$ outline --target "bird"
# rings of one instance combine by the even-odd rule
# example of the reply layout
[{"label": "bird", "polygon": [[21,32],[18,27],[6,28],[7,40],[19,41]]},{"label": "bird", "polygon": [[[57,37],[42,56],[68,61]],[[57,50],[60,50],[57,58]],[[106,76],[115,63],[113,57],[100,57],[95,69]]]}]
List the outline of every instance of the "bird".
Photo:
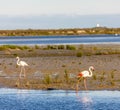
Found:
[{"label": "bird", "polygon": [[17,65],[21,67],[21,72],[20,70],[19,78],[23,77],[22,76],[22,72],[24,72],[24,77],[26,77],[25,70],[25,66],[30,66],[24,61],[20,61],[20,59],[17,55],[16,60],[17,58]]},{"label": "bird", "polygon": [[86,80],[87,77],[92,77],[93,74],[91,73],[94,71],[94,67],[92,65],[91,67],[90,65],[89,70],[85,70],[81,72],[77,75],[78,80],[76,89],[78,92],[78,84],[82,77],[84,80],[84,86],[87,91]]}]

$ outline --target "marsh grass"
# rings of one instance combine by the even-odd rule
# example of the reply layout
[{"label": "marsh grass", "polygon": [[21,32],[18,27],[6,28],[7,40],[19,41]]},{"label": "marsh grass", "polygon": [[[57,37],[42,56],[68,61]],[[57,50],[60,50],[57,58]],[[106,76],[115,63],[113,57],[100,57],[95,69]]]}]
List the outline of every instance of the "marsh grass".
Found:
[{"label": "marsh grass", "polygon": [[101,85],[102,83],[105,79],[105,73],[104,71],[100,77],[100,79]]},{"label": "marsh grass", "polygon": [[83,53],[82,52],[78,52],[76,56],[78,57],[82,57]]},{"label": "marsh grass", "polygon": [[60,74],[58,74],[54,75],[54,78],[52,79],[54,83],[59,83],[60,82],[59,75]]},{"label": "marsh grass", "polygon": [[46,84],[50,84],[51,82],[51,78],[49,74],[46,74],[44,77],[43,83],[44,82]]},{"label": "marsh grass", "polygon": [[15,50],[19,49],[20,50],[28,50],[30,52],[34,52],[34,50],[58,50],[56,51],[63,50],[68,50],[72,52],[72,53],[74,52],[77,54],[73,54],[71,55],[76,55],[78,57],[86,56],[97,55],[107,55],[116,54],[120,54],[120,50],[119,48],[105,47],[102,46],[98,48],[96,45],[89,46],[79,45],[80,46],[72,45],[55,45],[39,46],[38,45],[32,46],[27,46],[11,45],[1,45],[0,47],[0,51],[8,50],[10,49]]},{"label": "marsh grass", "polygon": [[51,50],[49,49],[58,49],[58,46],[54,45],[48,45],[47,48],[47,49]]},{"label": "marsh grass", "polygon": [[39,49],[40,47],[37,45],[35,45],[35,49]]},{"label": "marsh grass", "polygon": [[18,49],[23,50],[30,49],[30,47],[28,46],[24,46],[12,45],[1,45],[0,47],[0,51],[11,49]]},{"label": "marsh grass", "polygon": [[[64,89],[75,89],[77,81],[77,78],[76,77],[72,77],[72,78],[68,75],[70,75],[68,71],[66,70],[64,70],[64,74],[50,74],[44,73],[44,75],[43,79],[38,78],[34,78],[34,77],[31,79],[29,79],[31,89],[32,88],[39,88],[37,89],[42,88],[46,89],[49,88]],[[98,78],[97,74],[99,73],[94,73],[96,74],[92,77],[94,78],[87,78],[87,85],[89,89],[95,89],[95,87],[101,88],[101,89],[106,87],[107,89],[107,86],[111,87],[115,87],[117,83],[116,84],[115,80],[109,78],[111,77],[109,77],[110,73],[107,77],[105,77],[105,73],[103,72]],[[80,82],[79,80],[79,85],[78,85],[80,89],[84,89],[83,78],[81,78]],[[54,75],[54,77],[51,76]]]},{"label": "marsh grass", "polygon": [[[26,56],[31,56],[35,57],[37,53],[40,58],[41,51],[38,50],[43,50],[43,52],[45,48],[47,49],[45,50],[47,53],[47,54],[51,54],[51,56],[58,56],[58,53],[60,53],[59,56],[67,56],[71,55],[77,57],[82,57],[79,59],[85,58],[82,56],[95,55],[105,55],[114,54],[119,54],[120,53],[120,49],[118,48],[109,48],[102,46],[104,47],[99,47],[99,48],[96,46],[91,47],[82,45],[78,46],[66,46],[62,45],[50,46],[43,47],[35,45],[36,46],[25,46],[7,45],[2,45],[4,46],[0,46],[0,50],[7,50],[11,49],[16,51],[12,51],[12,54],[15,56],[21,55]],[[66,88],[68,84],[68,87],[76,84],[77,80],[78,79],[74,78],[71,79],[69,75],[70,75],[68,69],[69,66],[66,64],[60,64],[60,67],[62,67],[63,71],[62,77],[61,74],[53,78],[51,78],[50,74],[45,73],[44,78],[44,79],[33,80],[32,79],[31,84],[35,85],[36,87],[40,87],[40,84],[42,84],[46,87],[51,84],[52,85],[50,86],[55,85],[53,86],[58,85],[62,87],[65,85]],[[115,78],[116,78],[115,73],[115,71],[114,70],[109,72],[107,72],[103,70],[103,72],[99,74],[99,73],[95,72],[97,73],[93,74],[93,77],[89,79],[90,85],[99,84],[101,86],[106,85],[104,84],[111,86],[117,85]],[[5,65],[4,67],[3,63],[0,63],[1,68],[3,66],[4,69],[9,68]],[[85,62],[79,61],[77,64],[82,66],[84,63]],[[81,78],[80,86],[82,85],[83,81]],[[72,64],[76,64],[76,62],[74,61],[72,61]],[[9,63],[8,64],[12,66],[15,64]],[[106,58],[104,58],[104,61],[107,62]],[[23,52],[27,52],[25,54],[21,53]],[[117,82],[119,83],[119,78],[117,78],[118,80]],[[32,64],[36,66],[36,64],[34,63]],[[63,49],[66,50],[68,51],[63,51]],[[68,53],[66,55],[66,52],[70,52]],[[23,51],[23,50],[27,50],[28,51]],[[120,56],[118,55],[118,59]],[[72,53],[75,52],[75,54]],[[112,59],[113,58],[109,59],[112,60]],[[15,67],[18,68],[18,66]],[[44,53],[43,56],[45,55]],[[4,60],[3,62],[5,62]],[[46,50],[49,50],[47,51]],[[50,51],[51,50],[53,51]],[[63,52],[65,53],[62,53]],[[33,81],[33,84],[32,82]]]},{"label": "marsh grass", "polygon": [[112,71],[110,75],[111,75],[111,79],[114,79],[114,71]]},{"label": "marsh grass", "polygon": [[68,83],[69,83],[69,74],[67,70],[65,70],[64,73],[65,82]]},{"label": "marsh grass", "polygon": [[58,45],[58,49],[65,49],[65,46],[63,45]]},{"label": "marsh grass", "polygon": [[111,80],[110,82],[111,86],[115,86],[115,84],[114,80]]},{"label": "marsh grass", "polygon": [[95,73],[93,76],[93,80],[97,80],[97,77]]},{"label": "marsh grass", "polygon": [[[68,71],[68,70],[65,69],[64,72],[64,74],[58,74],[56,75],[55,73],[55,77],[51,77],[51,75],[49,74],[45,74],[43,82],[43,84],[45,84],[47,88],[49,84],[50,87],[63,88],[75,88],[72,86],[76,85],[77,81],[77,78],[75,77],[72,78],[68,75],[70,75]],[[106,76],[106,72],[104,70],[98,78],[97,74],[98,76],[98,73],[95,73],[92,78],[88,78],[87,80],[87,84],[88,86],[95,85],[101,88],[106,87],[107,87],[108,83],[110,87],[111,86],[115,86],[115,82],[113,78],[111,78],[111,72],[110,74]],[[83,79],[81,79],[79,83],[80,88],[84,89],[83,83]]]},{"label": "marsh grass", "polygon": [[76,47],[73,45],[66,45],[66,49],[69,50],[76,50]]}]

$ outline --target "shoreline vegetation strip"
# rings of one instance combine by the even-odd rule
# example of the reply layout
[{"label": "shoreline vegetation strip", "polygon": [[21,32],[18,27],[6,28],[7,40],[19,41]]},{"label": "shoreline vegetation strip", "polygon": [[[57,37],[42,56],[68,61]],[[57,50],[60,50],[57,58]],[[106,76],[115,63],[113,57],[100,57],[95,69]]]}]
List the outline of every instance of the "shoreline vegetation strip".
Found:
[{"label": "shoreline vegetation strip", "polygon": [[115,28],[99,27],[95,27],[91,28],[81,28],[65,29],[31,29],[21,30],[23,29],[19,30],[21,29],[11,30],[0,30],[0,36],[42,36],[46,35],[44,36],[55,35],[53,36],[58,35],[62,35],[60,36],[64,35],[62,36],[67,35],[93,35],[106,34],[110,34],[119,35],[120,33],[120,28]]}]

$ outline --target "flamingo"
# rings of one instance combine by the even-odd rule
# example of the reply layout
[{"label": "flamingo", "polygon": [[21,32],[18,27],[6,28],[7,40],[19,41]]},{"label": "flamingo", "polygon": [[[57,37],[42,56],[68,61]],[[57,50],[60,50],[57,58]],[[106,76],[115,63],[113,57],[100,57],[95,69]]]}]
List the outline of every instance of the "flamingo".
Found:
[{"label": "flamingo", "polygon": [[92,65],[91,67],[90,65],[89,70],[85,70],[81,72],[77,75],[78,80],[77,85],[77,91],[78,89],[78,84],[81,78],[85,79],[84,80],[84,86],[87,91],[86,80],[87,77],[92,77],[93,73],[92,75],[92,71],[94,71],[94,67]]},{"label": "flamingo", "polygon": [[16,57],[17,61],[17,65],[21,67],[21,71],[19,77],[20,79],[22,75],[22,70],[24,73],[24,77],[26,77],[25,72],[25,66],[30,66],[24,61],[20,61],[20,58],[18,57]]}]

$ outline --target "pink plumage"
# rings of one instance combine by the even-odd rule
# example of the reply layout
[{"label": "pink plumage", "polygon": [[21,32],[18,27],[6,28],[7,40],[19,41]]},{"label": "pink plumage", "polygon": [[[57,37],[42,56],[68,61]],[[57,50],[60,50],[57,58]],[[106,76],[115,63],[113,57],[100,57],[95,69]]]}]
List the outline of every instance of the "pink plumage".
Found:
[{"label": "pink plumage", "polygon": [[92,71],[94,71],[94,67],[92,65],[91,67],[90,65],[89,70],[86,70],[81,72],[77,75],[78,79],[77,85],[76,88],[77,92],[78,90],[78,84],[81,78],[83,77],[84,79],[84,86],[87,91],[86,81],[86,77],[92,77]]},{"label": "pink plumage", "polygon": [[79,72],[78,77],[82,77],[83,75],[84,74],[80,73]]},{"label": "pink plumage", "polygon": [[92,72],[94,69],[94,67],[92,66],[90,66],[88,72],[87,70],[83,71],[78,74],[78,77],[92,77]]}]

